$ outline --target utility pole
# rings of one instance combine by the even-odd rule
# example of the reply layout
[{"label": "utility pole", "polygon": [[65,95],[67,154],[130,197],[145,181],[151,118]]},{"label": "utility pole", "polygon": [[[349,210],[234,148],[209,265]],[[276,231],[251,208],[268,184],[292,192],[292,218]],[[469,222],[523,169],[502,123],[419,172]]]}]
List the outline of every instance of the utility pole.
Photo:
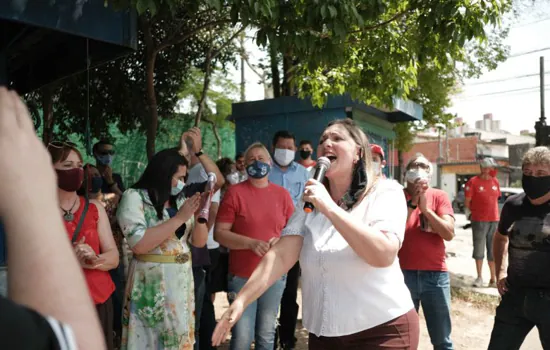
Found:
[{"label": "utility pole", "polygon": [[550,145],[549,132],[549,128],[546,124],[545,111],[545,93],[544,62],[544,56],[540,56],[540,119],[535,123],[536,139],[536,146],[546,146]]},{"label": "utility pole", "polygon": [[241,78],[240,86],[241,102],[244,102],[246,99],[246,90],[245,69],[245,55],[247,54],[245,51],[245,47],[244,42],[245,34],[244,32],[239,36],[239,40],[241,52],[241,58],[240,62]]}]

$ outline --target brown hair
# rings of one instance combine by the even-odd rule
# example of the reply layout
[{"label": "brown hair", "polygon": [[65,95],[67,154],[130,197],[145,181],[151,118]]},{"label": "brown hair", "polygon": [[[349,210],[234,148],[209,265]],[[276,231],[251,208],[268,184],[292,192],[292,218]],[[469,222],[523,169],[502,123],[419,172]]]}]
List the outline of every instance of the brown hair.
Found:
[{"label": "brown hair", "polygon": [[342,126],[349,134],[353,140],[360,149],[360,158],[353,170],[352,179],[352,183],[347,195],[349,202],[347,206],[351,209],[358,202],[371,190],[376,180],[372,166],[372,158],[369,141],[366,135],[360,127],[350,118],[334,120],[327,125],[327,128],[336,125]]},{"label": "brown hair", "polygon": [[79,158],[81,162],[83,162],[83,158],[80,152],[77,148],[75,143],[69,142],[64,142],[54,141],[48,145],[47,149],[51,156],[52,160],[52,164],[65,161],[68,157],[71,151],[75,152]]}]

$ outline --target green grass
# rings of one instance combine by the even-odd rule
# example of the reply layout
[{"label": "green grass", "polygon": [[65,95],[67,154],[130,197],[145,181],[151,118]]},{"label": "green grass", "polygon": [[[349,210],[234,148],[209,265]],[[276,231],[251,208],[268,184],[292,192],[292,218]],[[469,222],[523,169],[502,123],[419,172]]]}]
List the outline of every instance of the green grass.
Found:
[{"label": "green grass", "polygon": [[451,287],[451,296],[453,300],[456,299],[469,303],[481,308],[495,309],[498,305],[500,300],[499,297],[494,296],[476,292],[471,290],[467,288],[459,287]]}]

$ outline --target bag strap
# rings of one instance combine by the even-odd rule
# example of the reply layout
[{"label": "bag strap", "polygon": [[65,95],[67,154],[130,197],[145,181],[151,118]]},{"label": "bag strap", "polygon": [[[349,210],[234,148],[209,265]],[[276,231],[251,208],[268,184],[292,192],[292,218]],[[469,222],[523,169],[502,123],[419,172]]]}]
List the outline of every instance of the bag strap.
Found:
[{"label": "bag strap", "polygon": [[79,234],[89,207],[89,201],[86,197],[85,200],[85,205],[82,213],[76,228],[73,234],[72,241],[72,243],[75,243],[77,238]]}]

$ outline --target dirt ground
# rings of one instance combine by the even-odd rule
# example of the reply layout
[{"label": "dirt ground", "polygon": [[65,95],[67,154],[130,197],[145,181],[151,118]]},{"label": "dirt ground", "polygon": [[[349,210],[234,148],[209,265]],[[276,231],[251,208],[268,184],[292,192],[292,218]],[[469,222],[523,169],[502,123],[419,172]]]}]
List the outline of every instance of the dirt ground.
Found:
[{"label": "dirt ground", "polygon": [[[456,289],[453,293],[452,308],[452,314],[453,330],[452,337],[455,349],[460,350],[483,350],[487,349],[494,318],[494,308],[497,302],[494,298],[474,296],[471,294],[463,292],[457,292]],[[521,349],[524,350],[541,350],[542,348],[535,328],[527,337]],[[420,344],[419,349],[424,350],[434,349],[431,345],[425,322],[421,312],[421,325]],[[298,342],[296,350],[308,350],[307,343],[308,334],[299,321],[297,334]],[[228,305],[225,296],[220,293],[216,299],[216,314],[219,318]],[[227,341],[220,349],[229,349]]]}]

